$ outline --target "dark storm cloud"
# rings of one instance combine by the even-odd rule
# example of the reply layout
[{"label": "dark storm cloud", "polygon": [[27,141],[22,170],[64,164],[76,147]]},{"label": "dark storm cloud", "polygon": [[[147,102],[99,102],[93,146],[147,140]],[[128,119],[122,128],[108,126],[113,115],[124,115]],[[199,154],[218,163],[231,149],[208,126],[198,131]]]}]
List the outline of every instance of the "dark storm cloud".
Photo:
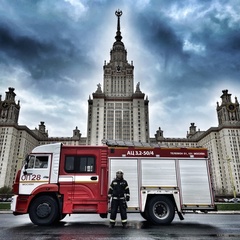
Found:
[{"label": "dark storm cloud", "polygon": [[171,26],[167,24],[166,19],[160,19],[153,15],[149,16],[138,17],[140,21],[138,21],[139,25],[143,26],[145,22],[145,29],[148,29],[148,31],[144,31],[147,33],[142,35],[143,36],[143,40],[146,44],[147,47],[150,47],[150,50],[155,54],[157,53],[159,57],[163,58],[164,60],[164,68],[168,69],[167,68],[169,63],[170,62],[176,58],[177,58],[183,61],[187,58],[187,54],[183,53],[182,51],[183,43],[181,39],[177,36]]},{"label": "dark storm cloud", "polygon": [[36,39],[31,38],[27,36],[17,36],[14,32],[10,32],[7,28],[0,27],[0,43],[1,55],[2,61],[13,61],[18,63],[25,67],[30,71],[33,78],[36,79],[41,78],[45,69],[42,62],[48,60],[48,56],[52,58],[52,63],[54,62],[52,56],[59,51],[53,44],[49,43],[45,43],[41,42]]},{"label": "dark storm cloud", "polygon": [[[214,1],[205,1],[203,6],[203,1],[195,1],[191,3],[202,4],[193,14],[189,16],[190,20],[174,20],[170,14],[171,7],[174,6],[180,10],[190,2],[186,1],[174,1],[159,1],[157,4],[154,0],[154,8],[148,6],[147,8],[142,10],[139,14],[135,16],[134,22],[139,26],[138,31],[141,37],[143,43],[145,43],[145,47],[149,49],[157,61],[163,61],[166,69],[164,77],[176,83],[181,82],[190,83],[193,87],[200,84],[207,84],[211,77],[211,82],[217,81],[217,77],[223,74],[229,74],[235,76],[237,71],[239,71],[239,57],[240,35],[239,24],[231,25],[231,16],[226,14],[222,16],[214,5]],[[183,50],[187,40],[197,47],[203,47],[199,51],[189,50]],[[170,73],[167,70],[168,66],[173,66],[178,75],[182,81],[178,81],[178,77],[176,77],[172,68]],[[196,14],[202,14],[201,18]],[[193,82],[192,76],[195,78]]]},{"label": "dark storm cloud", "polygon": [[[31,74],[33,79],[59,78],[70,66],[74,64],[78,61],[79,65],[81,64],[86,67],[88,64],[84,59],[84,57],[69,40],[57,39],[58,43],[49,40],[49,41],[40,40],[36,38],[32,38],[28,36],[19,36],[16,32],[12,32],[8,29],[0,27],[0,40],[1,60],[6,63],[12,61],[21,65],[28,70]],[[67,73],[71,75],[71,70]]]},{"label": "dark storm cloud", "polygon": [[142,34],[146,43],[157,43],[156,45],[152,45],[153,48],[156,49],[161,52],[167,50],[172,53],[177,54],[181,53],[182,45],[183,45],[181,41],[175,33],[171,26],[167,23],[167,19],[165,19],[162,17],[158,17],[155,15],[149,14],[151,15],[143,16],[139,15],[138,20],[138,24],[141,26],[145,25],[144,29],[146,34]]},{"label": "dark storm cloud", "polygon": [[153,79],[147,86],[151,87],[150,105],[155,103],[161,103],[163,107],[162,113],[153,112],[153,115],[158,116],[158,123],[163,129],[176,128],[181,125],[174,123],[173,119],[178,119],[178,123],[185,119],[192,119],[188,121],[197,123],[201,117],[206,126],[213,125],[217,122],[211,123],[209,113],[211,111],[211,119],[216,119],[215,112],[216,106],[211,106],[212,109],[205,108],[200,106],[208,106],[212,100],[216,95],[220,98],[221,92],[221,87],[234,91],[239,88],[240,52],[239,53],[240,37],[240,27],[239,23],[240,19],[240,6],[238,2],[234,0],[230,1],[213,0],[209,1],[163,1],[150,1],[142,7],[136,9],[136,14],[131,15],[132,26],[136,27],[137,38],[148,54],[151,54],[151,63],[143,64],[143,69],[151,68],[151,71],[142,71],[140,77],[143,76],[143,79]]},{"label": "dark storm cloud", "polygon": [[[111,48],[115,39],[117,18],[114,14],[115,10],[120,9],[124,12],[121,18],[121,30],[125,47],[134,63],[135,84],[139,81],[145,94],[149,96],[150,106],[154,111],[150,117],[151,129],[154,134],[160,125],[165,131],[176,128],[175,119],[187,125],[205,116],[208,127],[213,126],[209,121],[208,112],[204,112],[201,107],[209,104],[215,96],[220,96],[222,90],[219,86],[226,88],[235,87],[230,92],[239,88],[240,50],[240,7],[239,0],[188,0],[184,1],[174,0],[121,0],[95,0],[91,1],[81,0],[41,0],[37,1],[19,0],[0,0],[0,65],[2,73],[12,86],[16,88],[16,93],[25,93],[24,89],[28,88],[28,94],[32,93],[31,99],[38,105],[42,105],[39,111],[39,121],[51,122],[53,129],[58,117],[63,125],[72,118],[81,119],[81,133],[86,129],[86,119],[82,118],[87,105],[88,96],[96,90],[96,83],[103,83],[102,68],[104,60],[109,61]],[[31,106],[29,106],[25,119],[31,118]],[[80,112],[81,117],[70,114],[75,111]],[[10,86],[4,82],[4,91]],[[24,97],[24,105],[28,103],[29,99]],[[215,115],[215,106],[214,104],[211,115]],[[80,124],[74,122],[74,127]],[[186,127],[182,127],[186,133]]]}]

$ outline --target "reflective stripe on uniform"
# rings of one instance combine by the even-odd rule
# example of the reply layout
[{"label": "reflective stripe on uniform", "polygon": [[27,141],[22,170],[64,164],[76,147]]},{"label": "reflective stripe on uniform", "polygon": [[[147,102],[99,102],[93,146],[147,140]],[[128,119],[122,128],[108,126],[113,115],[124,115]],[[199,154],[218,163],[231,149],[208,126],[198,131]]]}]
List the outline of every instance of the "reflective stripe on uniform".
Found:
[{"label": "reflective stripe on uniform", "polygon": [[123,220],[122,219],[122,223],[128,222],[127,221],[127,219]]},{"label": "reflective stripe on uniform", "polygon": [[110,219],[110,223],[111,222],[115,223],[117,221]]}]

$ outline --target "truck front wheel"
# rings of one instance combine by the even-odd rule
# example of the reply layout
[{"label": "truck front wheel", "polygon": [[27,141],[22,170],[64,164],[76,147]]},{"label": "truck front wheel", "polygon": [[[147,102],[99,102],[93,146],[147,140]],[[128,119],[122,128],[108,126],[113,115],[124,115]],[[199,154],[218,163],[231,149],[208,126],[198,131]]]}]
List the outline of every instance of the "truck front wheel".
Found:
[{"label": "truck front wheel", "polygon": [[173,203],[168,197],[164,196],[157,196],[150,199],[150,200],[148,204],[148,220],[149,220],[154,224],[170,224],[174,218],[175,214],[175,208]]},{"label": "truck front wheel", "polygon": [[37,197],[31,204],[29,210],[29,216],[32,222],[36,225],[49,225],[53,223],[59,218],[59,214],[58,205],[56,201],[53,197],[49,196],[39,196],[41,197]]}]

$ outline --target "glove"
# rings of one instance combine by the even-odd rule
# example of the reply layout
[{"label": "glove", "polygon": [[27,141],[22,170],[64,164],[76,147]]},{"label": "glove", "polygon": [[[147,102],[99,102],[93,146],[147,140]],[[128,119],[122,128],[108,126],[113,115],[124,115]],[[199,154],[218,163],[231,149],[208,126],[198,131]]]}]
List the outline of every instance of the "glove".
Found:
[{"label": "glove", "polygon": [[129,201],[130,200],[130,196],[126,196],[126,201]]},{"label": "glove", "polygon": [[111,196],[111,194],[108,195],[108,199],[110,202]]}]

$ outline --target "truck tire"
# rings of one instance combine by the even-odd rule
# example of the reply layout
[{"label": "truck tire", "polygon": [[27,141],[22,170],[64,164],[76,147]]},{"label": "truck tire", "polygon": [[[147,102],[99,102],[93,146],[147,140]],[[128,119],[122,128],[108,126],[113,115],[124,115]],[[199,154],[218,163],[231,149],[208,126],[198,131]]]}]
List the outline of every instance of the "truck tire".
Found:
[{"label": "truck tire", "polygon": [[143,211],[145,212],[140,212],[140,214],[142,217],[143,218],[148,221],[151,221],[149,219],[149,215],[147,211]]},{"label": "truck tire", "polygon": [[147,220],[145,213],[146,212],[140,212],[140,214],[142,217],[143,218],[146,220]]},{"label": "truck tire", "polygon": [[59,214],[58,205],[56,201],[53,197],[49,196],[39,196],[41,197],[37,197],[31,204],[29,210],[29,216],[32,222],[36,225],[49,225],[56,222],[57,219],[59,219]]},{"label": "truck tire", "polygon": [[68,214],[62,214],[60,218],[59,217],[60,221],[64,219],[67,215]]},{"label": "truck tire", "polygon": [[67,214],[62,214],[60,215],[59,213],[58,218],[56,218],[54,222],[53,223],[53,224],[57,224],[66,217]]},{"label": "truck tire", "polygon": [[99,214],[101,218],[107,218],[108,216],[107,212],[106,214],[104,213],[100,213],[102,214]]},{"label": "truck tire", "polygon": [[158,225],[163,224],[170,224],[174,218],[175,214],[175,207],[173,203],[168,197],[164,196],[158,196],[151,198],[148,204],[148,220],[154,224]]}]

